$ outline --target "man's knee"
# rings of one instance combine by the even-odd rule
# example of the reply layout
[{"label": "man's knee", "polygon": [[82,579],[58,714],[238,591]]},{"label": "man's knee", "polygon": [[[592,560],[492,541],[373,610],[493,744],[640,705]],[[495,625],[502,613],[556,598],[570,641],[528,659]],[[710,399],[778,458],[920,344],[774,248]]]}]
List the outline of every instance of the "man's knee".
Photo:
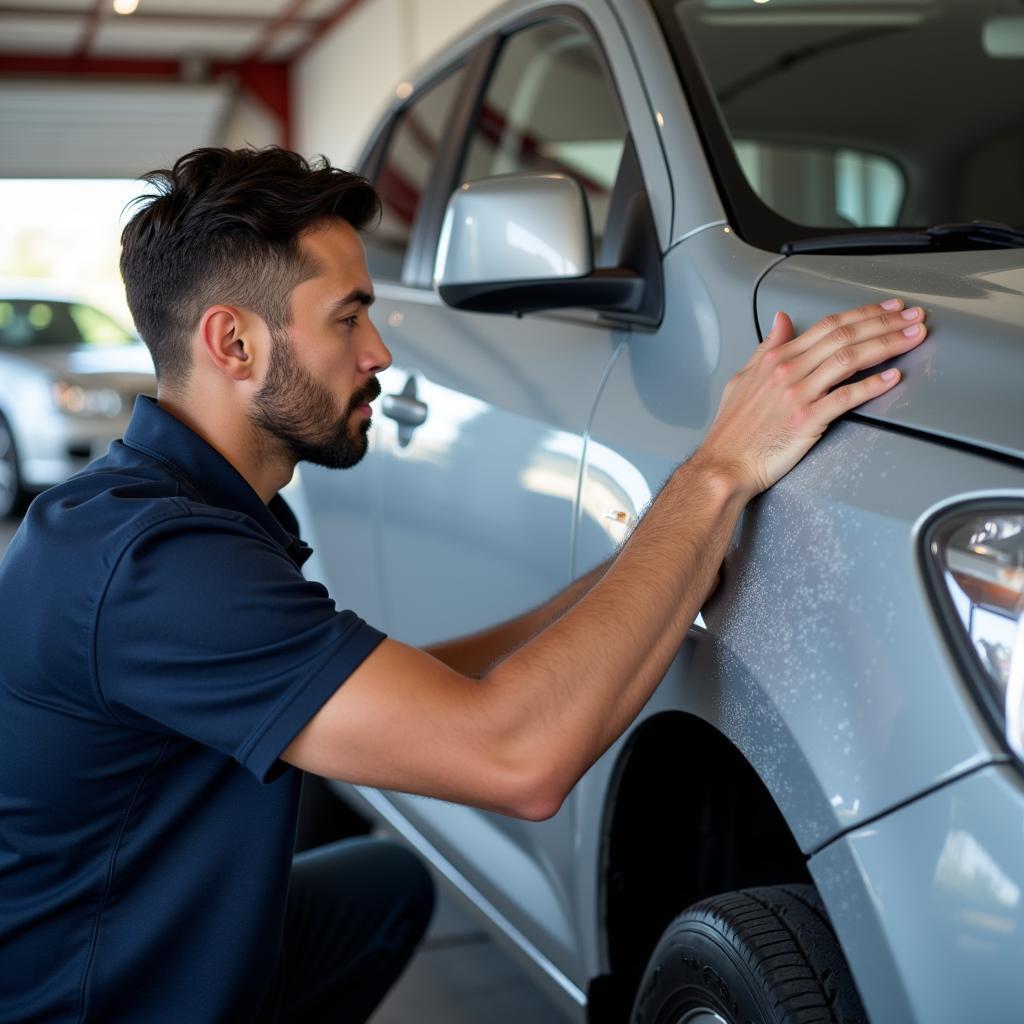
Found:
[{"label": "man's knee", "polygon": [[363,929],[390,931],[387,921],[404,922],[399,931],[414,934],[417,941],[429,922],[434,902],[434,885],[428,869],[415,853],[396,841],[374,837],[361,837],[341,841],[298,854],[294,859],[289,904],[297,919],[335,918],[348,922],[345,928],[353,934]]}]

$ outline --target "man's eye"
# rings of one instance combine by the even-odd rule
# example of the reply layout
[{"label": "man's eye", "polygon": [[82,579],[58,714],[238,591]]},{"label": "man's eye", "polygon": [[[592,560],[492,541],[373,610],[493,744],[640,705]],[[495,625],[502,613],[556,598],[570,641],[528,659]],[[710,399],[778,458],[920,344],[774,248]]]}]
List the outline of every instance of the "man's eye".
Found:
[{"label": "man's eye", "polygon": [[358,314],[354,314],[348,317],[342,318],[341,322],[349,327],[354,328],[358,325]]}]

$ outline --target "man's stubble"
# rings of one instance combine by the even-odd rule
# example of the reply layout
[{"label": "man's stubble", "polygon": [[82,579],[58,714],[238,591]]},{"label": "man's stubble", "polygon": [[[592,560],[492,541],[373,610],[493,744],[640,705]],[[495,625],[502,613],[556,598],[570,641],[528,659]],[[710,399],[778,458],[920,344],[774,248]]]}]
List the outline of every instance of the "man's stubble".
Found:
[{"label": "man's stubble", "polygon": [[368,416],[354,429],[350,423],[358,406],[368,403],[379,396],[381,388],[375,376],[351,396],[342,415],[337,416],[335,399],[330,390],[300,365],[290,338],[282,333],[274,332],[266,379],[253,400],[250,419],[259,436],[273,448],[283,448],[296,462],[304,461],[330,468],[349,468],[357,464],[367,452],[370,423]]}]

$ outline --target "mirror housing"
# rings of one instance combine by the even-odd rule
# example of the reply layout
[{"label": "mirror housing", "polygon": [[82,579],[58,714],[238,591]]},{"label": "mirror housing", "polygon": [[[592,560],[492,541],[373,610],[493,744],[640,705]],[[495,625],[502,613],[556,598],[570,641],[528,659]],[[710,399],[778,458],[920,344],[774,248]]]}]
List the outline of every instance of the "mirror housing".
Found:
[{"label": "mirror housing", "polygon": [[579,182],[563,174],[510,174],[463,183],[450,198],[443,222],[434,275],[435,283],[443,300],[453,307],[473,311],[515,314],[562,308],[584,307],[624,314],[641,312],[644,306],[645,280],[635,269],[624,267],[593,269],[590,217],[586,200]]}]

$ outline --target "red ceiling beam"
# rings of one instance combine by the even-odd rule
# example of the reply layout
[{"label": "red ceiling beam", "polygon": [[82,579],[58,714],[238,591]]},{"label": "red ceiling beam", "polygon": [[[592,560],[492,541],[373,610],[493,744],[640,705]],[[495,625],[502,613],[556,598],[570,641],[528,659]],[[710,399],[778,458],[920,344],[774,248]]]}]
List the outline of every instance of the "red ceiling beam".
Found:
[{"label": "red ceiling beam", "polygon": [[[292,142],[290,65],[304,55],[332,29],[362,4],[365,0],[342,0],[330,14],[316,21],[299,17],[306,0],[289,0],[287,7],[273,20],[257,19],[266,25],[257,44],[246,59],[239,61],[210,61],[206,69],[210,81],[229,76],[242,91],[262,104],[279,124],[282,145],[289,147]],[[0,76],[40,76],[72,78],[159,80],[173,81],[185,78],[181,61],[174,59],[99,58],[88,55],[110,0],[94,0],[74,56],[54,56],[0,53]],[[270,62],[260,60],[280,32],[290,24],[312,25],[307,38],[284,59]],[[220,20],[241,21],[241,16],[199,15],[188,20],[209,22]],[[186,20],[175,15],[152,14],[151,19]],[[0,15],[16,12],[11,5],[0,6]]]},{"label": "red ceiling beam", "polygon": [[274,117],[279,124],[281,146],[292,148],[292,118],[290,84],[290,66],[284,62],[266,63],[243,62],[239,64],[221,66],[221,73],[230,73],[236,76],[241,89],[262,104]]},{"label": "red ceiling beam", "polygon": [[[274,38],[283,28],[293,24],[310,28],[308,38],[281,59],[290,64],[304,55],[325,35],[366,0],[342,0],[332,12],[318,19],[301,17],[301,8],[309,0],[290,0],[288,8],[276,18],[244,14],[199,12],[147,11],[142,7],[131,16],[134,21],[154,23],[162,21],[178,23],[222,24],[243,26],[264,25],[265,29],[257,46],[247,59],[257,62]],[[56,17],[61,18],[74,17],[87,20],[73,57],[51,58],[61,62],[91,60],[89,53],[101,23],[107,15],[109,0],[95,0],[92,9],[35,8],[25,4],[0,4],[0,27],[4,16]],[[29,56],[25,68],[9,62],[18,55],[0,53],[0,62],[10,65],[1,69],[15,74],[22,71],[61,74],[94,73],[93,69],[65,63],[59,68],[47,69],[40,62],[50,58]],[[143,60],[142,64],[163,63]]]}]

